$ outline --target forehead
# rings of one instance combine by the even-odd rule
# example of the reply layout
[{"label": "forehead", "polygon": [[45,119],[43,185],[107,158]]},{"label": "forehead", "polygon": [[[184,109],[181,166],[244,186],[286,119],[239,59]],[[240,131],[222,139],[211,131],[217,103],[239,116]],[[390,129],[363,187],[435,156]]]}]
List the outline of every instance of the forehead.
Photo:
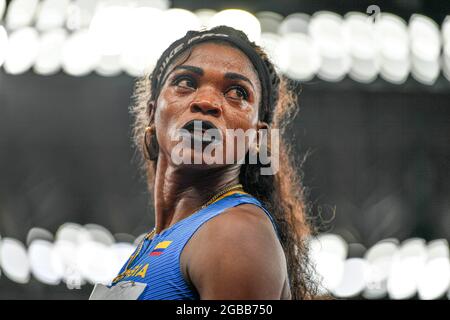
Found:
[{"label": "forehead", "polygon": [[256,71],[251,61],[241,50],[226,44],[220,43],[209,42],[196,45],[193,47],[190,56],[180,65],[190,65],[199,67],[204,69],[205,73],[209,71],[218,71],[224,74],[228,72],[240,73],[250,79],[254,84],[259,85],[259,79]]}]

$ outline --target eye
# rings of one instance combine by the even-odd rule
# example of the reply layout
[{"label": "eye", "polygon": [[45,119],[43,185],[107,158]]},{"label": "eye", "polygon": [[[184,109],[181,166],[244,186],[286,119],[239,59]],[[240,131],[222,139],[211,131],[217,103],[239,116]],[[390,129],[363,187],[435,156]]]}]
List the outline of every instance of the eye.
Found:
[{"label": "eye", "polygon": [[183,88],[192,89],[196,89],[196,83],[195,79],[190,76],[186,75],[180,75],[182,76],[175,77],[173,81],[172,80],[172,85],[174,85]]},{"label": "eye", "polygon": [[247,90],[240,86],[234,86],[227,91],[225,95],[233,99],[240,100],[248,100],[248,98],[249,94],[248,94]]}]

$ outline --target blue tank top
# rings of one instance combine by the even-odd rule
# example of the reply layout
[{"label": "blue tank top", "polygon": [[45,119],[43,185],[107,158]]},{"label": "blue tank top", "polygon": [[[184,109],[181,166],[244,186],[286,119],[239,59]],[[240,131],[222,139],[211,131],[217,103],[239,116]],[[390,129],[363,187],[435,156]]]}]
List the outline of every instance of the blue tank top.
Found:
[{"label": "blue tank top", "polygon": [[180,261],[180,257],[183,249],[188,241],[203,224],[212,218],[220,214],[227,209],[233,207],[243,204],[253,204],[263,209],[271,221],[273,225],[278,238],[279,238],[277,227],[273,219],[270,214],[257,199],[246,193],[239,191],[231,191],[215,202],[193,214],[179,221],[173,225],[159,233],[154,235],[151,239],[144,238],[142,243],[128,260],[119,272],[120,275],[125,271],[129,260],[139,251],[136,257],[128,267],[124,277],[117,281],[112,283],[112,287],[121,281],[131,281],[145,283],[146,287],[137,300],[195,300],[199,299],[197,292],[185,280],[181,270]]}]

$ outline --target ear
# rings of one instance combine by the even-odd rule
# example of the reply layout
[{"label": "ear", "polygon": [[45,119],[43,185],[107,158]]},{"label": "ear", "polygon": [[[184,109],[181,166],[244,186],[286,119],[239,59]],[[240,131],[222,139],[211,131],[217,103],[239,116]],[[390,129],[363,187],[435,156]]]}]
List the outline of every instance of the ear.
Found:
[{"label": "ear", "polygon": [[[268,136],[268,133],[270,129],[270,127],[266,122],[258,121],[257,125],[256,126],[256,134],[252,144],[250,146],[250,150],[253,154],[257,154],[259,153],[260,145],[260,139],[263,135]],[[265,133],[262,132],[266,131],[265,132]]]},{"label": "ear", "polygon": [[154,124],[148,127],[147,127],[144,133],[143,145],[143,149],[144,155],[147,160],[155,161],[158,157],[159,149],[159,145],[156,137],[155,126]]},{"label": "ear", "polygon": [[257,148],[259,153],[263,147],[265,149],[270,148],[270,138],[271,137],[270,130],[270,125],[265,122],[259,121],[258,120],[257,129]]},{"label": "ear", "polygon": [[261,129],[270,130],[270,126],[265,122],[261,121],[258,121],[257,126],[257,130],[259,131]]},{"label": "ear", "polygon": [[151,100],[147,103],[147,113],[149,117],[149,121],[151,124],[154,120],[155,114],[155,102]]},{"label": "ear", "polygon": [[[258,121],[257,128],[257,135],[258,139],[259,139],[264,136],[270,136],[269,131],[270,133],[270,127],[266,122]],[[259,142],[258,142],[259,144],[261,143]]]}]

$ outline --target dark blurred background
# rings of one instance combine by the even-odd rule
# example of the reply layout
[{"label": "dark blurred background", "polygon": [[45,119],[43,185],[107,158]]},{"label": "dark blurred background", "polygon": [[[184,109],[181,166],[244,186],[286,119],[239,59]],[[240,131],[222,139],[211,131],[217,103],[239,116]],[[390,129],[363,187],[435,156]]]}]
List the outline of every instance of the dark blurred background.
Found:
[{"label": "dark blurred background", "polygon": [[[401,240],[417,236],[426,240],[450,237],[450,82],[441,75],[433,86],[422,85],[410,77],[403,85],[397,85],[378,79],[370,85],[358,83],[348,78],[336,83],[325,82],[317,78],[303,83],[293,82],[299,93],[300,112],[292,122],[292,136],[298,161],[306,156],[303,182],[309,191],[308,198],[312,205],[312,215],[322,221],[321,230],[340,234],[347,242],[357,242],[368,248],[383,238],[395,237]],[[54,233],[61,224],[69,221],[81,224],[98,223],[114,233],[127,233],[137,236],[151,228],[154,220],[144,182],[133,159],[131,140],[131,119],[128,113],[135,79],[123,73],[114,77],[104,77],[94,74],[78,78],[61,73],[48,77],[38,76],[31,71],[20,75],[10,75],[0,70],[0,235],[25,242],[28,231],[34,227],[42,227]],[[343,14],[349,11],[363,11],[372,1],[215,1],[172,1],[172,7],[191,9],[210,8],[218,10],[235,7],[253,12],[269,10],[286,15],[295,12],[313,13],[320,10],[328,10]],[[33,279],[27,285],[17,284],[3,276],[0,280],[0,298],[86,298],[92,288],[88,285],[79,290],[67,290],[64,284],[54,287],[42,284]],[[376,1],[382,10],[392,12],[406,19],[413,13],[423,13],[440,24],[450,11],[448,1]]]}]

